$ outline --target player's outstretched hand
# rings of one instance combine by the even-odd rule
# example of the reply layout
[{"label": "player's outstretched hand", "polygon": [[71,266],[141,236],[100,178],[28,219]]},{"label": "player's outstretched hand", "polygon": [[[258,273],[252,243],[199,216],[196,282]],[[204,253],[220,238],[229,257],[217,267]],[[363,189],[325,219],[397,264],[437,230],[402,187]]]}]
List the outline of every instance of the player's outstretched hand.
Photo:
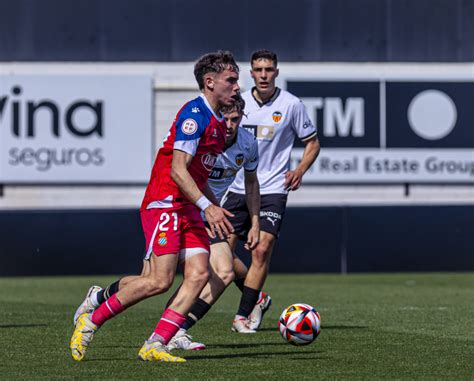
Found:
[{"label": "player's outstretched hand", "polygon": [[228,237],[234,230],[232,225],[226,217],[233,217],[234,215],[225,209],[215,205],[211,203],[204,211],[206,219],[210,226],[211,237],[215,239],[216,233],[222,239]]},{"label": "player's outstretched hand", "polygon": [[289,191],[296,190],[301,186],[301,182],[302,180],[303,174],[301,171],[295,170],[294,171],[290,171],[286,172],[285,177],[285,189]]},{"label": "player's outstretched hand", "polygon": [[247,242],[243,245],[246,250],[252,251],[251,250],[255,249],[259,242],[260,230],[258,226],[253,225],[249,231],[248,234],[247,238]]}]

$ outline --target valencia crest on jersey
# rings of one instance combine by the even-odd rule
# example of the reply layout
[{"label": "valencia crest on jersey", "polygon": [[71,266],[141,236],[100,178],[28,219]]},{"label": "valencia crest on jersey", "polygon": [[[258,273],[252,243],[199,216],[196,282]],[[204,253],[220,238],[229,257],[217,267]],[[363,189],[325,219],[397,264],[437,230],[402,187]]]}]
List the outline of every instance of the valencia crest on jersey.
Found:
[{"label": "valencia crest on jersey", "polygon": [[234,180],[237,173],[242,167],[247,171],[256,171],[258,164],[258,148],[257,143],[253,135],[239,126],[235,143],[229,147],[218,157],[214,167],[210,173],[209,178],[209,185],[219,201],[221,200],[230,185]]},{"label": "valencia crest on jersey", "polygon": [[[317,135],[316,128],[312,123],[301,100],[288,92],[277,88],[275,93],[270,100],[262,104],[253,97],[251,89],[241,94],[246,104],[242,121],[242,126],[254,135],[257,140],[260,155],[259,159],[258,174],[261,194],[283,194],[287,193],[284,186],[285,180],[285,173],[289,170],[291,152],[295,138],[305,141],[311,139]],[[238,174],[230,189],[232,192],[244,194],[245,190],[244,178],[242,174]]]}]

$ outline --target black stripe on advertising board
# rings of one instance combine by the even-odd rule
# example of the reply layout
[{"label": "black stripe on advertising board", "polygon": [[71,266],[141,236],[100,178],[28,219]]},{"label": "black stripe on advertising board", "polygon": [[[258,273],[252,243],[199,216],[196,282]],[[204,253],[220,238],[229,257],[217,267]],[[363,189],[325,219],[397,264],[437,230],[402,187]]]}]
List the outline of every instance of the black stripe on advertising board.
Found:
[{"label": "black stripe on advertising board", "polygon": [[474,82],[399,82],[387,81],[386,86],[386,114],[387,148],[435,148],[442,149],[465,148],[474,148]]},{"label": "black stripe on advertising board", "polygon": [[[287,81],[287,91],[302,99],[306,105],[311,104],[307,109],[310,116],[316,123],[321,146],[327,148],[380,148],[380,86],[379,82],[339,81],[335,82],[323,81]],[[304,145],[296,138],[295,147],[301,147]]]},{"label": "black stripe on advertising board", "polygon": [[[474,97],[474,82],[461,82],[389,81],[385,82],[385,110],[380,109],[380,82],[348,81],[331,82],[321,81],[287,81],[287,90],[304,101],[306,105],[310,105],[307,110],[311,117],[316,121],[321,146],[327,148],[381,148],[380,135],[382,126],[380,126],[380,113],[385,111],[386,139],[385,148],[436,148],[441,149],[474,148],[474,108],[472,104]],[[303,143],[297,140],[294,147],[303,147]]]}]

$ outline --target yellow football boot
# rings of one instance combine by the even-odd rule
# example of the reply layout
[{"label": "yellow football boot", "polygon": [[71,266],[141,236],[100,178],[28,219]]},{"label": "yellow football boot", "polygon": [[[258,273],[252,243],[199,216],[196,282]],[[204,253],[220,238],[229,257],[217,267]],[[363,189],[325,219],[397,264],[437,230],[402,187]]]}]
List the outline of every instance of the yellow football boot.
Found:
[{"label": "yellow football boot", "polygon": [[77,361],[81,361],[84,357],[88,346],[92,340],[95,332],[100,328],[94,324],[91,320],[91,314],[85,313],[78,317],[75,325],[75,329],[71,338],[70,345],[71,352],[73,359]]},{"label": "yellow football boot", "polygon": [[171,355],[165,345],[158,341],[150,342],[146,341],[142,347],[139,352],[138,357],[140,360],[147,361],[178,362],[185,362],[187,361],[183,358]]}]

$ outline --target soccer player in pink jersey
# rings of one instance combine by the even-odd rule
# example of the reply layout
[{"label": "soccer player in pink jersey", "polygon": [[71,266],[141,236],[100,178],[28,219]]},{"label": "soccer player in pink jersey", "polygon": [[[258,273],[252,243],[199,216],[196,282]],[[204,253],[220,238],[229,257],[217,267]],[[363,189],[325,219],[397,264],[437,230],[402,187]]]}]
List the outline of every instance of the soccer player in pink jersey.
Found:
[{"label": "soccer player in pink jersey", "polygon": [[178,113],[163,146],[158,152],[140,211],[147,251],[146,256],[147,264],[142,274],[129,282],[91,313],[87,312],[78,316],[70,344],[73,360],[82,360],[95,332],[108,320],[144,299],[167,291],[173,283],[177,264],[181,262],[183,269],[183,281],[179,290],[169,303],[154,331],[139,351],[139,358],[145,361],[185,362],[183,358],[171,355],[165,347],[185,321],[187,313],[208,280],[209,240],[200,212],[203,211],[213,234],[223,238],[234,230],[226,217],[233,215],[208,200],[212,195],[207,185],[207,179],[219,154],[223,152],[225,144],[226,125],[220,111],[222,107],[232,105],[239,92],[238,78],[239,69],[231,53],[219,51],[202,56],[195,64],[194,74],[202,94],[197,98],[185,104]]}]

